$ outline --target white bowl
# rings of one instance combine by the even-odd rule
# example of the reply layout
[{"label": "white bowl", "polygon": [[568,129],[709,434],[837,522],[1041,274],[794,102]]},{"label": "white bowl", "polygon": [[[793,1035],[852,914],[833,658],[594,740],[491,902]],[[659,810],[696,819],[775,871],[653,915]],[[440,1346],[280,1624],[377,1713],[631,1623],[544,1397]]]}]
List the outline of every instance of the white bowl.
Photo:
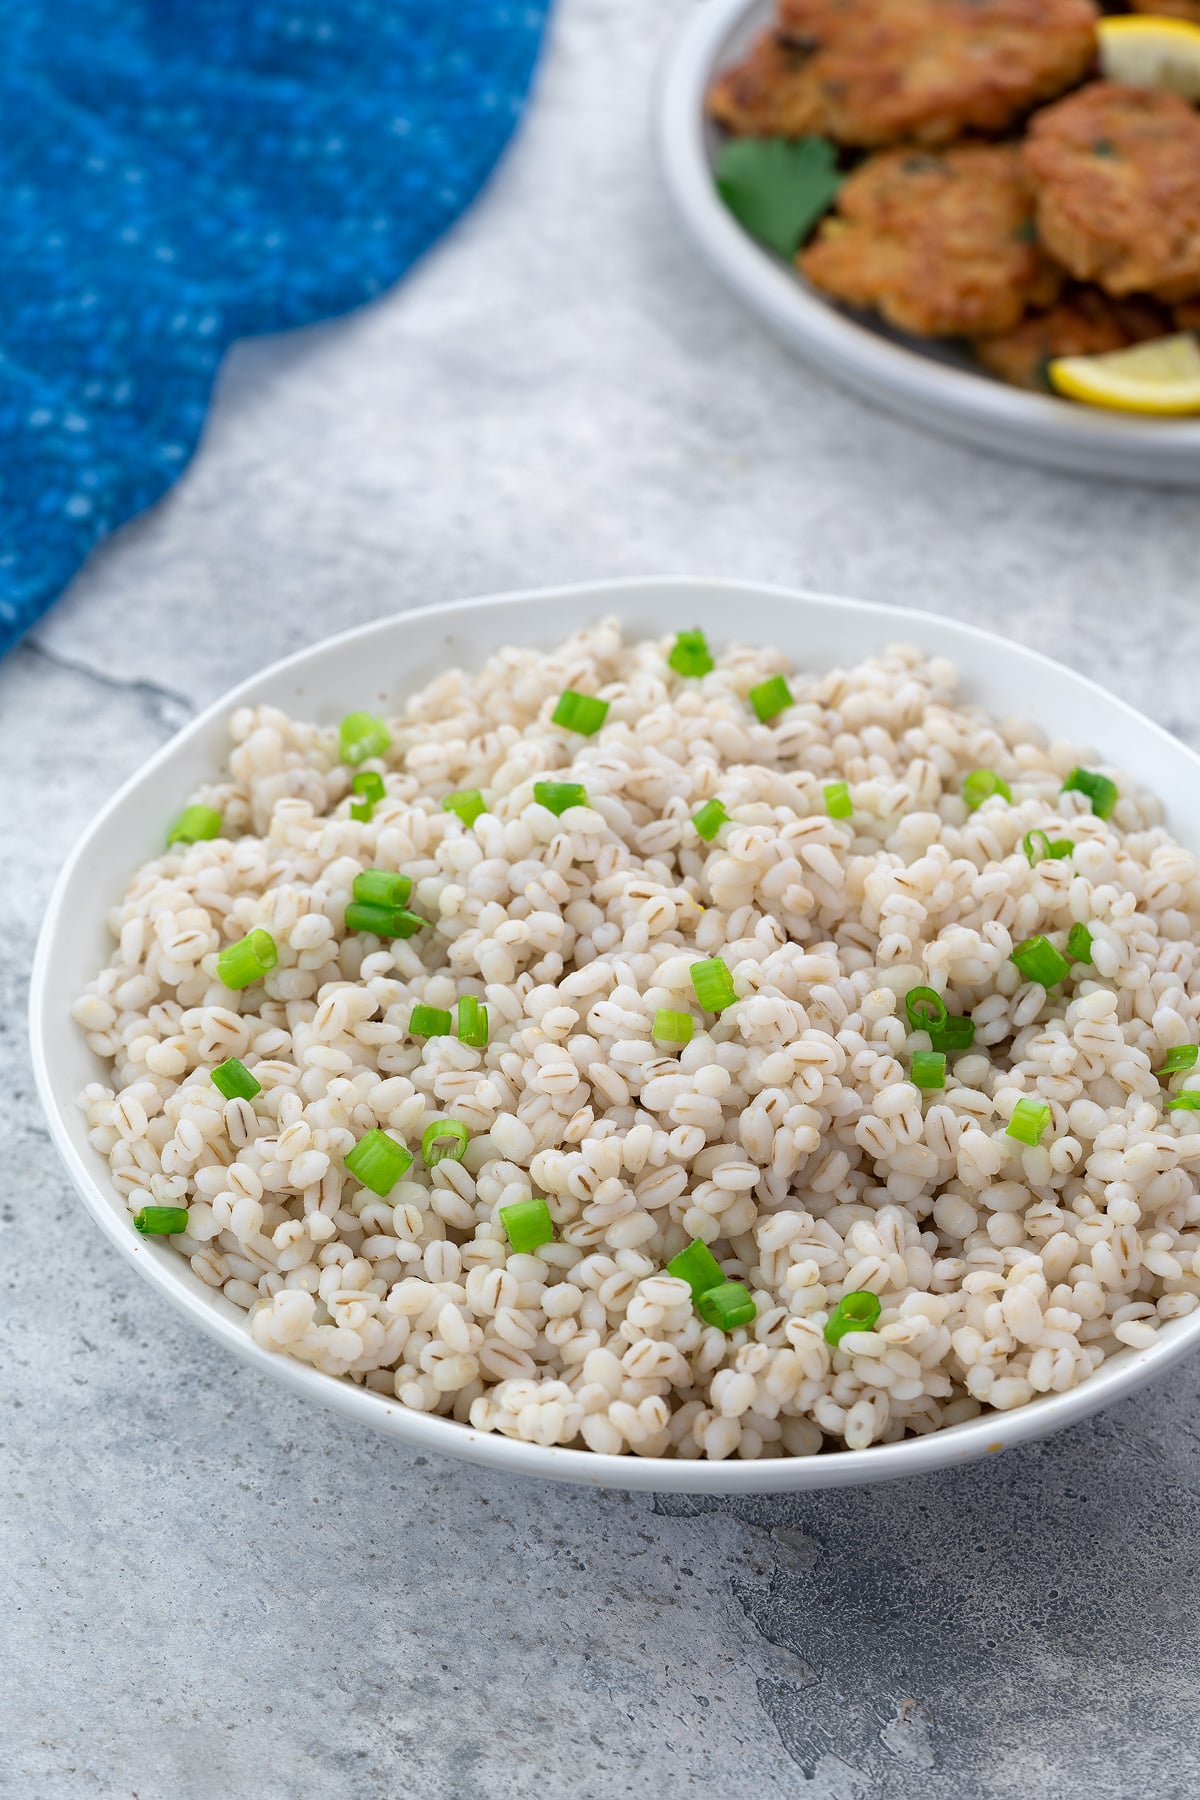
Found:
[{"label": "white bowl", "polygon": [[697,11],[678,42],[659,90],[657,125],[660,155],[669,189],[687,230],[716,273],[792,349],[872,402],[898,411],[920,424],[990,450],[1083,474],[1125,478],[1167,486],[1189,486],[1200,482],[1200,419],[1152,419],[1104,411],[1006,386],[975,367],[964,351],[904,336],[841,311],[809,286],[793,267],[747,234],[723,205],[714,187],[713,166],[722,135],[706,118],[704,98],[713,75],[735,59],[773,16],[770,0],[711,0]]},{"label": "white bowl", "polygon": [[227,754],[227,714],[237,705],[267,703],[319,722],[333,723],[353,707],[391,708],[450,664],[474,666],[503,645],[550,646],[573,630],[615,612],[633,633],[657,635],[698,625],[717,643],[733,637],[780,647],[802,667],[817,669],[852,661],[901,639],[952,658],[962,673],[965,693],[1002,717],[1028,717],[1083,748],[1102,748],[1105,758],[1168,801],[1171,826],[1184,843],[1200,847],[1200,759],[1170,735],[1092,683],[1035,653],[965,624],[911,610],[718,580],[660,579],[609,582],[430,607],[341,634],[286,659],[239,685],[177,735],[104,808],[64,866],[42,924],[31,983],[31,1041],[37,1082],[53,1138],[89,1211],[122,1256],[187,1318],[270,1379],[400,1441],[503,1469],[616,1488],[711,1492],[793,1491],[872,1482],[959,1464],[1060,1429],[1118,1398],[1179,1359],[1200,1340],[1200,1311],[1161,1328],[1153,1348],[1114,1355],[1080,1388],[906,1442],[814,1457],[715,1463],[619,1457],[524,1444],[423,1414],[254,1344],[245,1313],[200,1281],[177,1252],[135,1234],[104,1157],[90,1147],[76,1097],[89,1081],[108,1077],[69,1015],[70,1004],[111,953],[104,915],[120,898],[134,870],[160,849],[163,827],[193,787],[211,778]]}]

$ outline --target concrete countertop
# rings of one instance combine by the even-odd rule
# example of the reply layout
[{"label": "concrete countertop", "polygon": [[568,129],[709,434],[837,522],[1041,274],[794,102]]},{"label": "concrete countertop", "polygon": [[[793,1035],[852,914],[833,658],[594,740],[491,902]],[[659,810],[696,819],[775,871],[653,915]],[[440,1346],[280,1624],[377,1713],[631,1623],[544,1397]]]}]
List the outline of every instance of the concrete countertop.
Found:
[{"label": "concrete countertop", "polygon": [[689,0],[561,0],[535,102],[517,144],[477,209],[398,291],[344,322],[240,349],[228,361],[199,458],[170,499],[103,549],[46,621],[0,668],[0,1085],[7,1096],[0,1341],[0,1564],[9,1579],[0,1673],[0,1793],[18,1800],[205,1800],[215,1795],[274,1800],[539,1800],[801,1795],[806,1800],[1105,1800],[1200,1793],[1196,1716],[1200,1364],[1057,1439],[959,1472],[880,1489],[735,1503],[554,1489],[421,1457],[303,1408],[194,1334],[107,1247],[74,1199],[40,1122],[24,1042],[25,975],[54,870],[99,803],[187,717],[250,669],[333,630],[441,597],[631,572],[727,573],[919,605],[992,625],[1078,665],[1194,743],[1200,738],[1194,670],[1200,527],[1195,497],[1077,481],[970,453],[873,412],[788,358],[711,281],[675,228],[651,159],[648,116],[657,61],[692,9]]}]

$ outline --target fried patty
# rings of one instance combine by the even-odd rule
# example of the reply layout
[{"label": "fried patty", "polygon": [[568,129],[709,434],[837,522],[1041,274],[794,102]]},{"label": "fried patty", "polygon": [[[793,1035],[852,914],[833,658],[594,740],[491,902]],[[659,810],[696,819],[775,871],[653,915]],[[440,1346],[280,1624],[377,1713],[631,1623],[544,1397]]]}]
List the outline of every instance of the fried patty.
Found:
[{"label": "fried patty", "polygon": [[1146,292],[1170,303],[1200,293],[1200,114],[1181,98],[1166,91],[1098,81],[1034,116],[1023,154],[1036,195],[1038,230],[1049,251],[1079,279],[1096,281],[1112,295]]},{"label": "fried patty", "polygon": [[1048,389],[1047,364],[1057,357],[1103,354],[1169,334],[1175,326],[1168,313],[1146,299],[1116,300],[1096,287],[1070,285],[1050,309],[1029,314],[1008,330],[979,339],[974,348],[984,366],[1008,383],[1030,389]]},{"label": "fried patty", "polygon": [[781,0],[779,27],[758,41],[744,62],[720,75],[709,92],[711,114],[731,131],[744,134],[825,135],[847,146],[874,147],[908,139],[929,144],[949,143],[968,130],[997,135],[1036,104],[1059,95],[1083,77],[1094,63],[1096,10],[1091,0]]},{"label": "fried patty", "polygon": [[961,147],[937,154],[911,149],[888,150],[869,157],[841,186],[836,213],[824,222],[815,240],[796,260],[812,284],[852,306],[877,309],[892,325],[922,336],[975,335],[1002,331],[1014,325],[1028,306],[1050,304],[1060,277],[1035,240],[1032,202],[1015,145]]},{"label": "fried patty", "polygon": [[1134,12],[1169,17],[1200,23],[1200,0],[1131,0],[1131,8]]}]

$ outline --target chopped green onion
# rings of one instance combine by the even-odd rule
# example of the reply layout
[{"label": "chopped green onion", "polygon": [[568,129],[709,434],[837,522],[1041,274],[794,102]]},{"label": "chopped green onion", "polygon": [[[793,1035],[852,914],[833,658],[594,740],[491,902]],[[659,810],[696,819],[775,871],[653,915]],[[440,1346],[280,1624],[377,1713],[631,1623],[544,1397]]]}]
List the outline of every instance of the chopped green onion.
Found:
[{"label": "chopped green onion", "polygon": [[941,1052],[914,1052],[911,1061],[910,1077],[913,1084],[922,1089],[944,1089],[946,1076],[946,1055]]},{"label": "chopped green onion", "polygon": [[348,933],[372,933],[381,937],[406,938],[413,936],[419,930],[429,926],[430,921],[401,907],[396,907],[353,901],[345,908],[345,926]]},{"label": "chopped green onion", "polygon": [[694,1300],[726,1280],[719,1264],[704,1240],[696,1239],[666,1265],[668,1275],[688,1281]]},{"label": "chopped green onion", "polygon": [[499,1209],[499,1217],[513,1250],[518,1253],[534,1254],[540,1246],[553,1239],[553,1225],[546,1201],[542,1198],[536,1198]]},{"label": "chopped green onion", "polygon": [[823,785],[823,794],[826,811],[831,818],[845,819],[852,815],[853,807],[847,782],[840,781]]},{"label": "chopped green onion", "polygon": [[409,1021],[410,1034],[426,1038],[439,1036],[450,1035],[452,1030],[451,1015],[449,1011],[419,1003],[413,1006]]},{"label": "chopped green onion", "polygon": [[942,997],[930,987],[920,986],[907,991],[905,998],[906,1012],[911,1030],[930,1030],[944,1028],[948,1018],[948,1010]]},{"label": "chopped green onion", "polygon": [[1023,839],[1023,848],[1031,868],[1039,861],[1048,859],[1057,860],[1069,856],[1075,848],[1073,841],[1065,839],[1052,841],[1044,830],[1036,829],[1026,833]]},{"label": "chopped green onion", "polygon": [[1188,1044],[1175,1047],[1167,1051],[1163,1063],[1157,1073],[1161,1075],[1167,1075],[1194,1068],[1200,1055],[1200,1049],[1195,1045]]},{"label": "chopped green onion", "polygon": [[686,1044],[692,1040],[694,1033],[694,1021],[691,1014],[661,1008],[656,1011],[652,1026],[652,1036],[664,1042]]},{"label": "chopped green onion", "polygon": [[1073,791],[1082,792],[1090,799],[1093,813],[1103,819],[1107,819],[1113,811],[1119,797],[1119,791],[1115,783],[1104,775],[1076,766],[1069,773],[1062,786],[1062,792]]},{"label": "chopped green onion", "polygon": [[757,1311],[755,1302],[742,1283],[731,1280],[724,1280],[718,1285],[707,1289],[695,1298],[696,1309],[705,1322],[725,1332],[730,1332],[753,1321]]},{"label": "chopped green onion", "polygon": [[977,769],[967,774],[962,785],[962,795],[969,809],[973,811],[989,798],[999,794],[1007,802],[1012,802],[1012,792],[1004,778],[991,769]]},{"label": "chopped green onion", "polygon": [[380,869],[367,869],[355,876],[352,885],[353,900],[360,903],[395,909],[404,907],[412,892],[412,880],[408,876]]},{"label": "chopped green onion", "polygon": [[719,958],[701,959],[691,965],[690,974],[694,991],[700,1004],[707,1010],[720,1013],[736,1000],[732,976],[724,962]]},{"label": "chopped green onion", "polygon": [[1019,943],[1012,953],[1010,959],[1025,978],[1048,988],[1062,982],[1070,972],[1070,962],[1044,935],[1035,935]]},{"label": "chopped green onion", "polygon": [[1071,926],[1065,951],[1068,957],[1077,961],[1088,963],[1092,962],[1092,935],[1087,925],[1081,922],[1077,922]]},{"label": "chopped green onion", "polygon": [[1022,1097],[1017,1103],[1006,1129],[1006,1135],[1028,1146],[1037,1146],[1052,1117],[1050,1105]]},{"label": "chopped green onion", "polygon": [[715,665],[703,632],[699,630],[685,630],[678,633],[673,647],[667,659],[669,667],[681,677],[700,677],[711,671]]},{"label": "chopped green onion", "polygon": [[556,816],[561,816],[567,809],[587,805],[587,796],[585,788],[581,784],[568,782],[538,781],[534,787],[534,799]]},{"label": "chopped green onion", "polygon": [[443,798],[442,809],[456,814],[466,828],[470,828],[486,808],[482,793],[477,789],[466,789],[453,792]]},{"label": "chopped green onion", "polygon": [[882,1305],[877,1295],[869,1290],[860,1290],[843,1296],[833,1309],[824,1328],[824,1337],[829,1344],[835,1347],[840,1343],[841,1338],[851,1332],[871,1330],[881,1315]]},{"label": "chopped green onion", "polygon": [[365,711],[356,711],[346,716],[341,722],[339,730],[340,754],[342,762],[354,765],[371,758],[382,757],[391,745],[390,732],[382,719]]},{"label": "chopped green onion", "polygon": [[764,723],[769,721],[794,703],[786,679],[781,675],[776,675],[750,689],[748,697],[759,720]]},{"label": "chopped green onion", "polygon": [[692,823],[701,838],[707,842],[711,841],[722,826],[729,821],[729,816],[720,798],[712,798],[705,803],[692,818]]},{"label": "chopped green onion", "polygon": [[166,845],[169,849],[177,843],[190,843],[210,840],[219,836],[224,828],[221,814],[213,808],[202,804],[193,804],[185,808],[171,825],[166,840]]},{"label": "chopped green onion", "polygon": [[469,1046],[480,1048],[487,1045],[489,1035],[488,1008],[472,995],[464,995],[459,998],[457,1009],[457,1038]]},{"label": "chopped green onion", "polygon": [[217,959],[216,972],[220,981],[230,989],[241,990],[255,982],[276,966],[278,959],[278,950],[274,939],[265,929],[255,928],[240,940],[222,950]]},{"label": "chopped green onion", "polygon": [[432,1168],[445,1159],[461,1161],[465,1153],[469,1140],[468,1126],[457,1120],[440,1118],[432,1121],[423,1133],[421,1147],[422,1158],[428,1168]]},{"label": "chopped green onion", "polygon": [[261,1084],[238,1058],[230,1058],[210,1070],[210,1078],[225,1099],[251,1099],[261,1092]]},{"label": "chopped green onion", "polygon": [[586,737],[594,735],[602,726],[610,705],[608,701],[567,689],[562,694],[552,715],[552,723],[576,732]]},{"label": "chopped green onion", "polygon": [[969,1017],[964,1016],[948,1015],[941,1025],[931,1025],[927,1027],[933,1050],[941,1052],[959,1051],[972,1046],[975,1033],[974,1021]]},{"label": "chopped green onion", "polygon": [[351,787],[353,794],[366,797],[350,802],[350,816],[358,822],[369,822],[373,815],[375,805],[386,797],[385,783],[377,771],[358,771],[352,778]]},{"label": "chopped green onion", "polygon": [[1200,1093],[1188,1090],[1180,1093],[1172,1097],[1165,1102],[1164,1110],[1185,1110],[1200,1111]]},{"label": "chopped green onion", "polygon": [[188,1209],[163,1206],[147,1206],[139,1210],[134,1216],[133,1222],[138,1232],[144,1235],[178,1235],[186,1232],[188,1221]]},{"label": "chopped green onion", "polygon": [[372,1127],[344,1157],[344,1165],[360,1184],[381,1197],[386,1197],[412,1164],[413,1158],[408,1149],[382,1130]]}]

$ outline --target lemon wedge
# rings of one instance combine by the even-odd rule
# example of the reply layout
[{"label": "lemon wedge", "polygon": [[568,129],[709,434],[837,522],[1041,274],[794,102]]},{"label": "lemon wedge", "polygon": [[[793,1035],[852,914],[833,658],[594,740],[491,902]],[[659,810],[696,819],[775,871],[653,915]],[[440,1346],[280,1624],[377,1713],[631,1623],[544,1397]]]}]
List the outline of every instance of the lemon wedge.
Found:
[{"label": "lemon wedge", "polygon": [[1145,15],[1103,17],[1097,26],[1102,74],[1108,79],[1139,86],[1167,89],[1194,103],[1200,103],[1200,26],[1175,18]]},{"label": "lemon wedge", "polygon": [[1049,381],[1057,392],[1079,401],[1124,411],[1164,415],[1179,415],[1200,412],[1200,340],[1194,333],[1185,332],[1107,354],[1058,358],[1048,364]]}]

